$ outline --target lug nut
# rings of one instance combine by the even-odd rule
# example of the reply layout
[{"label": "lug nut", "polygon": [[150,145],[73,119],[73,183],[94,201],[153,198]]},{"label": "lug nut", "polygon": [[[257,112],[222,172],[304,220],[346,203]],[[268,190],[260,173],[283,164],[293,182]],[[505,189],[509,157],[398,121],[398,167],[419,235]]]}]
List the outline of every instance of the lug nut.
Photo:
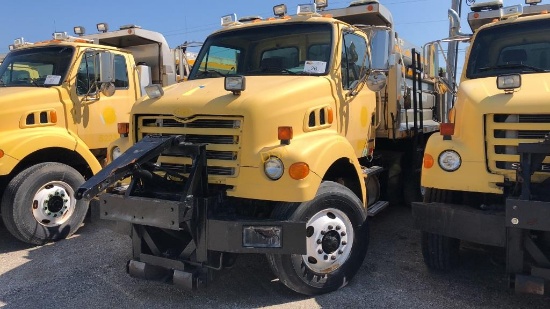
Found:
[{"label": "lug nut", "polygon": [[337,225],[336,228],[336,230],[340,230],[341,228],[341,226]]},{"label": "lug nut", "polygon": [[342,241],[342,245],[347,245],[347,241]]},{"label": "lug nut", "polygon": [[317,253],[318,251],[318,254],[322,254],[323,252],[323,250],[322,249],[318,249]]},{"label": "lug nut", "polygon": [[330,224],[328,227],[329,230],[332,230],[333,228],[332,224],[331,226]]},{"label": "lug nut", "polygon": [[341,236],[345,236],[346,234],[345,230],[344,232],[343,230],[340,234]]},{"label": "lug nut", "polygon": [[325,235],[326,233],[326,231],[321,231],[321,235]]},{"label": "lug nut", "polygon": [[317,244],[321,244],[322,242],[321,238],[320,240],[319,238],[317,241]]},{"label": "lug nut", "polygon": [[328,255],[324,255],[324,260],[328,260]]},{"label": "lug nut", "polygon": [[338,254],[342,254],[343,252],[343,250],[339,250],[338,253]]},{"label": "lug nut", "polygon": [[332,255],[331,258],[331,260],[336,260],[336,256]]}]

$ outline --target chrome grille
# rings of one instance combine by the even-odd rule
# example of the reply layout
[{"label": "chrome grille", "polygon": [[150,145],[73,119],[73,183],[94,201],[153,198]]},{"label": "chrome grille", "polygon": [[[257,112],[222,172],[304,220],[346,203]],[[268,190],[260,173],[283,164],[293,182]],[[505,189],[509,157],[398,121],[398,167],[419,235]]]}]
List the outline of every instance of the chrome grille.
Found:
[{"label": "chrome grille", "polygon": [[[236,177],[238,173],[239,152],[241,139],[242,117],[216,117],[200,116],[183,119],[172,116],[162,115],[164,116],[137,116],[137,139],[139,140],[150,134],[167,136],[174,135],[180,135],[184,142],[193,143],[206,143],[208,172],[209,176],[214,177]],[[189,173],[191,166],[191,159],[175,152],[166,151],[159,159],[161,166],[172,171],[185,174]]]},{"label": "chrome grille", "polygon": [[[488,114],[486,117],[486,147],[488,168],[492,172],[504,174],[511,179],[515,179],[515,172],[520,160],[517,150],[518,143],[535,143],[543,140],[545,136],[550,133],[550,114]],[[545,164],[550,164],[550,159],[546,159]]]}]

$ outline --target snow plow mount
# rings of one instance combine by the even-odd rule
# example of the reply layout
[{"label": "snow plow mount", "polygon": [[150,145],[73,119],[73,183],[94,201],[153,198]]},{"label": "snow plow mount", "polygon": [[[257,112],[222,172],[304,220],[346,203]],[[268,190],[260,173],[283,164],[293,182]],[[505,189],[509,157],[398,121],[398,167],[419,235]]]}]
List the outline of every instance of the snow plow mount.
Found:
[{"label": "snow plow mount", "polygon": [[[236,253],[306,254],[306,223],[237,217],[220,212],[224,192],[213,190],[209,191],[205,144],[181,143],[179,137],[146,136],[104,169],[84,183],[77,191],[80,198],[89,198],[104,190],[108,192],[99,195],[99,210],[101,219],[130,223],[133,255],[127,266],[127,272],[132,276],[145,279],[161,280],[191,289],[207,286],[214,271],[230,266]],[[184,173],[166,169],[156,163],[163,152],[192,158],[191,168]],[[129,175],[131,180],[128,186],[111,186]]]}]

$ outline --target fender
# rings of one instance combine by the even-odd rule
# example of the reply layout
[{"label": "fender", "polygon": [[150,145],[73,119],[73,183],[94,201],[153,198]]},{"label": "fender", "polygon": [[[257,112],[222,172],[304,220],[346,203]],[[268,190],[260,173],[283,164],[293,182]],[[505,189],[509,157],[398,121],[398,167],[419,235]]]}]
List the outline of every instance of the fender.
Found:
[{"label": "fender", "polygon": [[[231,179],[236,182],[227,184],[235,185],[233,189],[228,191],[229,196],[267,200],[298,202],[308,201],[314,198],[325,174],[333,163],[342,158],[347,158],[354,167],[359,179],[362,190],[362,197],[363,204],[366,199],[365,185],[360,166],[353,149],[347,140],[333,131],[324,130],[325,132],[320,131],[308,133],[291,140],[289,145],[279,145],[271,147],[265,147],[259,151],[258,166],[241,166],[239,177]],[[266,177],[263,171],[263,163],[271,156],[276,156],[283,161],[285,173],[279,180],[271,180]],[[288,173],[289,166],[297,162],[306,162],[310,168],[310,173],[305,179],[297,180],[291,178]]]},{"label": "fender", "polygon": [[[422,169],[421,186],[426,187],[450,190],[503,194],[503,189],[496,184],[504,182],[504,176],[488,172],[485,161],[485,156],[482,148],[475,151],[476,147],[467,141],[455,137],[451,140],[444,140],[443,136],[434,133],[429,139],[426,147],[424,156],[429,155],[433,158],[434,164],[430,169],[423,165]],[[445,171],[438,165],[438,157],[444,150],[455,150],[461,157],[462,161],[461,165],[456,171],[450,172]]]},{"label": "fender", "polygon": [[133,144],[129,137],[127,136],[122,136],[115,140],[115,141],[111,142],[107,148],[107,159],[106,164],[110,164],[113,160],[113,150],[117,147],[120,149],[121,153],[122,153],[129,149]]},{"label": "fender", "polygon": [[39,130],[33,129],[26,129],[9,132],[3,132],[0,142],[0,146],[6,155],[14,159],[6,162],[0,166],[0,175],[6,175],[10,173],[20,161],[29,155],[37,151],[54,147],[64,148],[78,153],[86,162],[90,167],[94,174],[100,170],[101,166],[94,155],[90,151],[84,142],[70,134],[65,128],[57,127],[44,127]]}]

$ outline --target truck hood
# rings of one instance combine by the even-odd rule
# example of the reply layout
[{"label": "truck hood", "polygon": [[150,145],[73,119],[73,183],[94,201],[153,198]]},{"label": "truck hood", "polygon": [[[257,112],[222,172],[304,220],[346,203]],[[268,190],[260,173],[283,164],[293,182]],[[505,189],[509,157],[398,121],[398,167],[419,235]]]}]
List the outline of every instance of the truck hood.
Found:
[{"label": "truck hood", "polygon": [[18,129],[20,125],[19,124],[21,119],[30,113],[36,111],[50,109],[59,109],[61,106],[61,99],[59,90],[55,88],[31,87],[0,87],[0,109],[2,116],[2,120],[0,123],[0,131]]},{"label": "truck hood", "polygon": [[32,97],[39,97],[55,95],[57,99],[59,98],[57,94],[59,93],[55,88],[37,87],[4,87],[0,86],[0,104],[7,102],[13,102],[13,100],[26,99]]},{"label": "truck hood", "polygon": [[550,113],[550,104],[547,99],[550,95],[550,73],[544,73],[540,74],[523,74],[521,77],[522,81],[521,86],[512,93],[508,94],[503,90],[498,89],[496,85],[496,77],[481,78],[472,80],[463,81],[460,85],[457,104],[463,103],[467,105],[471,108],[477,109],[481,114],[496,114],[500,113],[511,114],[538,113]]},{"label": "truck hood", "polygon": [[[216,78],[187,81],[165,88],[165,95],[157,99],[149,99],[145,98],[133,106],[133,114],[139,114],[155,112],[159,114],[172,115],[183,118],[199,114],[206,115],[237,115],[246,116],[252,114],[277,114],[278,110],[287,110],[282,113],[288,115],[290,105],[299,110],[303,104],[310,104],[313,99],[331,96],[331,89],[329,80],[322,76],[247,76],[246,81],[246,89],[239,95],[235,95],[231,92],[224,89],[224,78]],[[294,98],[290,102],[288,98]]]}]

